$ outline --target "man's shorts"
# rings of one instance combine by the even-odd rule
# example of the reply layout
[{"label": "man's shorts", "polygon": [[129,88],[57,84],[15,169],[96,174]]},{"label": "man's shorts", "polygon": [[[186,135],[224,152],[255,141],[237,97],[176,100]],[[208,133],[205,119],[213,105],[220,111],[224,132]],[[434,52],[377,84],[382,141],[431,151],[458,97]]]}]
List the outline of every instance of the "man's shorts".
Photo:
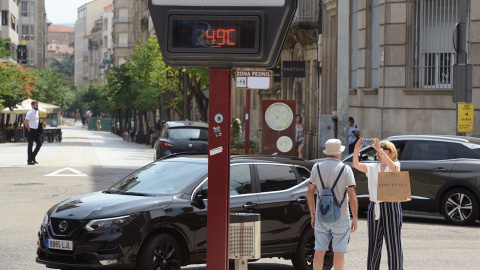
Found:
[{"label": "man's shorts", "polygon": [[349,240],[350,232],[350,219],[340,219],[333,223],[323,223],[316,221],[315,224],[315,250],[322,251],[328,251],[330,241],[332,240],[332,244],[333,252],[347,253],[347,245]]}]

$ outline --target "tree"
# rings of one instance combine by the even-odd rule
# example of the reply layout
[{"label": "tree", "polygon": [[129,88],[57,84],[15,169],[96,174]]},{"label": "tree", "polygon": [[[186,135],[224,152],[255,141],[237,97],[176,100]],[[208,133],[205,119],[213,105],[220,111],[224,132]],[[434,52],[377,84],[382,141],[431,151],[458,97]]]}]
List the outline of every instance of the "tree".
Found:
[{"label": "tree", "polygon": [[33,74],[36,78],[36,87],[38,91],[32,94],[32,98],[40,101],[57,105],[61,107],[65,110],[70,108],[74,103],[75,94],[71,88],[67,86],[67,81],[64,79],[63,74],[59,73],[56,69],[41,68],[43,69],[33,69]]},{"label": "tree", "polygon": [[[0,62],[0,109],[2,110],[7,107],[12,109],[23,100],[30,97],[36,90],[34,77],[28,69],[22,69],[20,65],[11,66],[4,63]],[[10,40],[9,38],[5,39],[0,39],[0,58],[6,59],[13,53],[6,50],[6,45]]]}]

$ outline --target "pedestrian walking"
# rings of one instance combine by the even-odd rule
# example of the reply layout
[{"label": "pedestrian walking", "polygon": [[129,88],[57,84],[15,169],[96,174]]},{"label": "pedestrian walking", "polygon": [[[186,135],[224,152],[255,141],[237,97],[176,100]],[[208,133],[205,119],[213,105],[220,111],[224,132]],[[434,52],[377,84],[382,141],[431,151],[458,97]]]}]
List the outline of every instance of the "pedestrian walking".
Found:
[{"label": "pedestrian walking", "polygon": [[299,158],[303,158],[303,150],[305,146],[305,131],[304,126],[302,122],[302,116],[297,114],[296,116],[295,135],[296,133],[295,142],[296,153]]},{"label": "pedestrian walking", "polygon": [[380,163],[360,163],[358,157],[359,151],[362,147],[360,140],[356,143],[353,158],[353,167],[366,174],[368,178],[368,186],[370,201],[367,214],[368,238],[368,247],[367,270],[377,270],[380,268],[381,254],[383,243],[385,237],[388,260],[388,265],[390,270],[403,270],[403,253],[401,241],[401,232],[403,216],[400,202],[382,202],[377,200],[378,172],[391,172],[400,171],[400,165],[395,145],[388,141],[380,141],[374,137],[374,147],[377,152],[377,157]]},{"label": "pedestrian walking", "polygon": [[97,131],[100,131],[101,129],[102,128],[100,119],[98,119],[96,123]]},{"label": "pedestrian walking", "polygon": [[[314,165],[312,169],[307,196],[307,200],[311,218],[311,225],[314,229],[315,241],[315,251],[313,265],[313,270],[322,270],[324,263],[324,256],[329,247],[331,241],[334,254],[334,270],[340,270],[344,269],[345,255],[350,234],[356,231],[358,222],[358,206],[355,191],[356,186],[354,176],[351,168],[340,160],[341,155],[345,148],[338,139],[330,139],[325,144],[324,154],[328,156],[326,159]],[[331,210],[336,210],[332,208],[336,208],[337,217],[333,221],[329,221],[323,216]],[[319,193],[316,206],[314,198],[316,189]],[[324,201],[330,199],[331,203],[328,207],[324,207]],[[352,213],[352,219],[350,223],[349,203]],[[326,197],[328,192],[325,191],[330,191],[330,198]]]},{"label": "pedestrian walking", "polygon": [[[38,112],[38,101],[32,101],[31,104],[32,109],[28,111],[25,117],[24,123],[26,128],[28,132],[28,143],[27,152],[28,156],[27,163],[29,165],[34,165],[39,163],[36,161],[36,157],[42,145],[41,139],[41,135],[38,130],[39,126],[43,123],[43,119],[41,122]],[[32,151],[34,140],[36,144],[36,148]]]}]

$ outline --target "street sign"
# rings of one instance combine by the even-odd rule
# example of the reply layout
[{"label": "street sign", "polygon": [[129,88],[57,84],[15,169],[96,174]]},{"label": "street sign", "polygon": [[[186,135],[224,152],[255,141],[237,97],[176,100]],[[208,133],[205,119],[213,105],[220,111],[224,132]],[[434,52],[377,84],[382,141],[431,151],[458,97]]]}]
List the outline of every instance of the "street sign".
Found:
[{"label": "street sign", "polygon": [[276,64],[289,28],[297,7],[297,0],[246,0],[234,1],[212,0],[149,0],[149,7],[153,22],[164,60],[169,66],[231,68],[236,67],[253,67],[270,68]]},{"label": "street sign", "polygon": [[273,82],[273,71],[269,70],[236,70],[236,87],[239,89],[262,89],[267,90],[272,88]]},{"label": "street sign", "polygon": [[108,63],[109,65],[109,60],[108,59],[104,59],[103,62],[103,64],[107,65]]},{"label": "street sign", "polygon": [[462,133],[469,132],[473,132],[473,128],[474,108],[474,104],[468,103],[462,103],[458,104],[458,132]]},{"label": "street sign", "polygon": [[105,69],[105,65],[104,64],[100,64],[99,67],[99,69]]}]

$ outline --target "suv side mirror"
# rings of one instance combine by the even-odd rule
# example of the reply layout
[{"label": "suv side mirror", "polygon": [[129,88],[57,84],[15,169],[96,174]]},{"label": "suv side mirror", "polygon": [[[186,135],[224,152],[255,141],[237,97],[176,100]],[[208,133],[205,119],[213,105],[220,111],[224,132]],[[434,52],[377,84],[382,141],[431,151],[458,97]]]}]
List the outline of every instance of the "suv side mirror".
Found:
[{"label": "suv side mirror", "polygon": [[207,190],[202,190],[198,192],[197,192],[194,197],[191,203],[191,205],[197,208],[201,209],[205,209],[206,207],[204,202],[203,199],[207,197],[201,194],[205,194],[206,196]]}]

